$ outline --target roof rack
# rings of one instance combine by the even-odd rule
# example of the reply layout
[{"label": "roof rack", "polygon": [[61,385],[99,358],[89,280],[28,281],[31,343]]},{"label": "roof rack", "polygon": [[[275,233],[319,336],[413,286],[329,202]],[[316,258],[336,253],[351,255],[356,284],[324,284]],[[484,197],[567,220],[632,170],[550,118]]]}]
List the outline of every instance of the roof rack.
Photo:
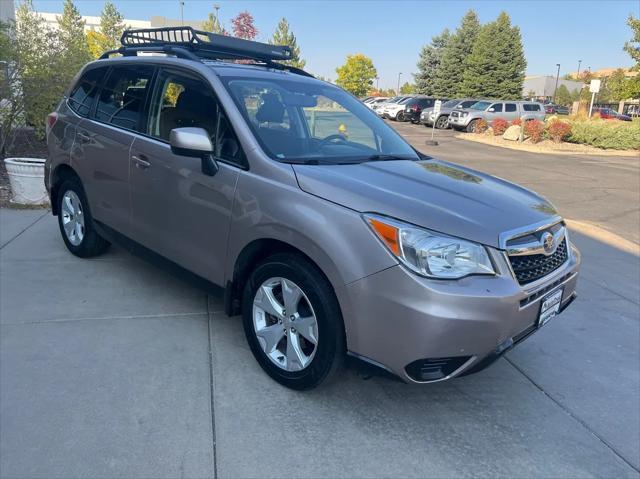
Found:
[{"label": "roof rack", "polygon": [[236,60],[243,59],[263,63],[270,68],[285,69],[300,75],[313,76],[303,70],[276,62],[278,60],[287,60],[292,58],[292,52],[289,46],[272,45],[213,33],[194,29],[188,26],[125,30],[121,38],[122,48],[106,52],[99,58],[104,59],[113,54],[120,54],[124,56],[135,56],[139,52],[157,52],[174,55],[180,58],[201,61],[206,59],[213,60]]}]

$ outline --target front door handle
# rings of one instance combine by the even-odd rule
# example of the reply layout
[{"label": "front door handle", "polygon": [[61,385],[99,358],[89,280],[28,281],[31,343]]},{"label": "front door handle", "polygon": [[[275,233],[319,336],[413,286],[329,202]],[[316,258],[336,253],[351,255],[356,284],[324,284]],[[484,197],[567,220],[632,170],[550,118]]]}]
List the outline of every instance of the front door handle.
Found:
[{"label": "front door handle", "polygon": [[135,155],[131,157],[131,160],[135,163],[138,168],[143,169],[148,169],[151,165],[151,163],[150,163],[145,155],[135,156]]},{"label": "front door handle", "polygon": [[83,143],[87,143],[91,141],[92,140],[91,136],[87,133],[83,131],[78,131],[77,135],[81,142]]}]

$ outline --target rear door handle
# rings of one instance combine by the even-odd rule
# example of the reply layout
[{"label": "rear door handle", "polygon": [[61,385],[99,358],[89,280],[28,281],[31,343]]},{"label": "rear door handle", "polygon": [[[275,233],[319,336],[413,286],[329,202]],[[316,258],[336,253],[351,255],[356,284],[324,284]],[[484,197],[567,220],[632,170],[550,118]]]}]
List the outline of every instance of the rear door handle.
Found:
[{"label": "rear door handle", "polygon": [[146,169],[150,167],[151,165],[146,156],[144,155],[137,156],[133,155],[130,159],[135,163],[138,168],[142,169]]},{"label": "rear door handle", "polygon": [[92,140],[91,136],[87,133],[83,131],[79,131],[77,134],[78,138],[84,143],[89,142]]}]

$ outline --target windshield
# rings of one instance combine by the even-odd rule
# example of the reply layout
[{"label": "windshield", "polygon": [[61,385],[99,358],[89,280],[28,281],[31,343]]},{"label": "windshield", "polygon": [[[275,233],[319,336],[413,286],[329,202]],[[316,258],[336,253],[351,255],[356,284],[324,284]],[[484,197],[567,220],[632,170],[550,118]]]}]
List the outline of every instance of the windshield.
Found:
[{"label": "windshield", "polygon": [[251,79],[232,77],[222,78],[226,86],[242,114],[266,153],[280,161],[298,163],[348,163],[397,159],[418,160],[418,154],[406,141],[367,107],[343,90],[326,83],[292,80]]},{"label": "windshield", "polygon": [[492,102],[484,101],[479,101],[477,102],[469,107],[469,108],[477,110],[485,110],[491,103]]}]

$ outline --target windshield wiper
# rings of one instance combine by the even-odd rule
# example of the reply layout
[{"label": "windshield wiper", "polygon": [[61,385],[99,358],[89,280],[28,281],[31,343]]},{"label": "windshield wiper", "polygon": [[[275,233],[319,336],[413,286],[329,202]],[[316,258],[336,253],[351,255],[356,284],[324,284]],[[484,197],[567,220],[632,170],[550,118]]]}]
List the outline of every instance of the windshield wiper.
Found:
[{"label": "windshield wiper", "polygon": [[364,161],[416,161],[416,159],[409,158],[400,156],[384,154],[375,154],[367,157]]}]

